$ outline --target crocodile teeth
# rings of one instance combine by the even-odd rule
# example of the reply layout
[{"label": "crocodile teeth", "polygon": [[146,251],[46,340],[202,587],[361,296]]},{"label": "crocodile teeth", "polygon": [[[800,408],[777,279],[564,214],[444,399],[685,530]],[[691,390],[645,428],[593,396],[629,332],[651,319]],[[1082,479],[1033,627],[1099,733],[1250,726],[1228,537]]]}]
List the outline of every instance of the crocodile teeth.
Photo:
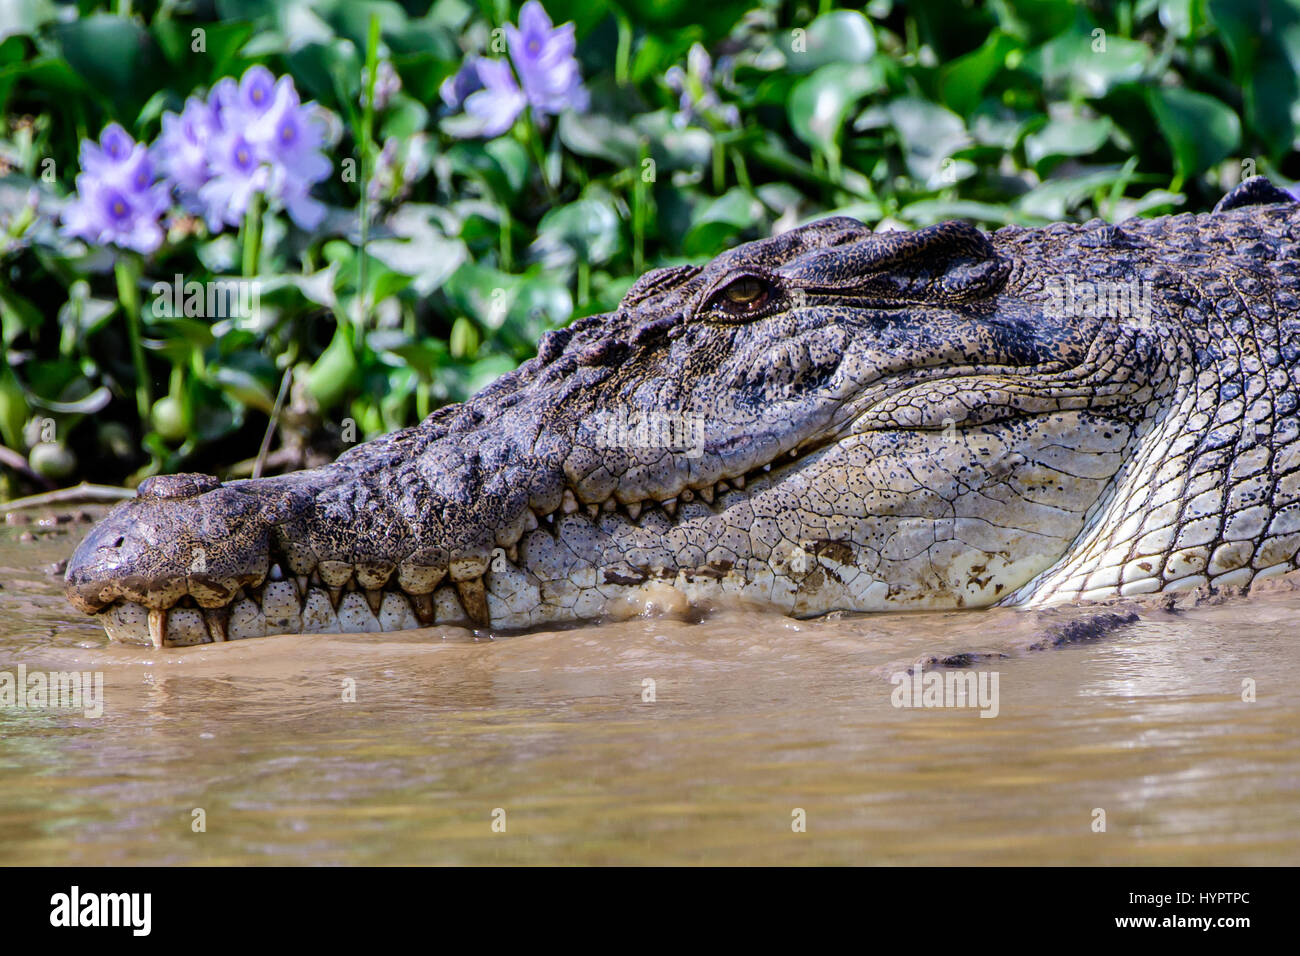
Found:
[{"label": "crocodile teeth", "polygon": [[692,489],[687,488],[682,491],[679,496],[681,502],[688,503],[694,500],[695,494]]},{"label": "crocodile teeth", "polygon": [[285,575],[279,564],[272,564],[267,575],[271,581],[280,581],[284,580]]},{"label": "crocodile teeth", "polygon": [[334,610],[337,611],[344,590],[342,586],[330,586],[328,589],[331,603]]},{"label": "crocodile teeth", "polygon": [[460,597],[462,606],[466,614],[474,623],[484,626],[488,625],[490,621],[486,600],[486,593],[482,578],[477,578],[469,580],[454,582]]},{"label": "crocodile teeth", "polygon": [[563,495],[561,509],[564,514],[572,514],[579,510],[579,506],[573,493],[570,489],[565,489]]},{"label": "crocodile teeth", "polygon": [[517,545],[512,545],[505,549],[505,553],[508,560],[513,564],[518,564],[519,557]]},{"label": "crocodile teeth", "polygon": [[432,593],[410,594],[411,605],[418,619],[422,625],[429,626],[435,623],[436,615]]},{"label": "crocodile teeth", "polygon": [[738,490],[743,490],[745,486],[745,479],[743,475],[738,475],[731,480],[732,486]]},{"label": "crocodile teeth", "polygon": [[767,472],[771,472],[771,463],[767,463],[762,466],[762,471]]},{"label": "crocodile teeth", "polygon": [[636,521],[641,513],[642,507],[641,503],[635,503],[626,505],[626,510],[628,515],[632,521]]},{"label": "crocodile teeth", "polygon": [[148,627],[150,639],[154,647],[159,648],[164,647],[167,623],[167,610],[151,608],[148,613]]},{"label": "crocodile teeth", "polygon": [[672,498],[665,501],[661,502],[661,508],[671,516],[675,516],[678,502],[677,498]]},{"label": "crocodile teeth", "polygon": [[731,490],[731,485],[726,480],[718,482],[715,490],[719,495]]},{"label": "crocodile teeth", "polygon": [[366,600],[371,609],[372,613],[378,615],[383,602],[383,591],[378,589],[366,589],[363,591]]},{"label": "crocodile teeth", "polygon": [[203,608],[203,614],[212,642],[224,642],[228,641],[227,630],[227,624],[230,614],[230,604],[215,608]]},{"label": "crocodile teeth", "polygon": [[713,487],[702,489],[700,489],[698,493],[700,498],[708,504],[713,504],[715,496]]},{"label": "crocodile teeth", "polygon": [[594,504],[590,504],[586,506],[587,514],[592,521],[596,520],[600,511],[600,505]]},{"label": "crocodile teeth", "polygon": [[608,512],[614,512],[617,508],[617,503],[613,498],[609,498],[602,503],[601,510]]},{"label": "crocodile teeth", "polygon": [[296,581],[299,595],[301,599],[305,600],[309,588],[310,576],[304,574],[296,575]]},{"label": "crocodile teeth", "polygon": [[529,510],[525,514],[525,523],[524,528],[525,532],[534,530],[538,528],[539,524],[536,514],[533,511]]}]

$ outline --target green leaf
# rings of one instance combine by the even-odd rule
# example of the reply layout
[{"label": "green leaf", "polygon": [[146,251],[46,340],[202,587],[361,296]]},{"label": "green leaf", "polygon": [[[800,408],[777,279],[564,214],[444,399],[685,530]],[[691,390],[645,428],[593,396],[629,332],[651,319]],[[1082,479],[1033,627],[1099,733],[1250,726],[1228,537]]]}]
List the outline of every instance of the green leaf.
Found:
[{"label": "green leaf", "polygon": [[64,414],[92,414],[101,410],[108,405],[112,397],[111,391],[106,387],[101,385],[78,400],[60,401],[42,398],[36,395],[30,396],[33,405],[55,413]]},{"label": "green leaf", "polygon": [[56,18],[57,12],[52,0],[0,0],[0,41],[10,36],[35,35],[42,26]]},{"label": "green leaf", "polygon": [[133,20],[108,14],[94,14],[89,17],[58,25],[55,30],[64,58],[92,89],[108,97],[113,103],[118,117],[129,119],[134,117],[140,105],[154,93],[162,60],[158,47],[147,31]]},{"label": "green leaf", "polygon": [[1300,63],[1300,14],[1295,5],[1284,0],[1267,0],[1246,4],[1233,0],[1210,0],[1208,7],[1210,18],[1228,52],[1233,68],[1234,78],[1243,91],[1244,116],[1248,129],[1263,141],[1269,155],[1276,160],[1292,149],[1297,129],[1293,107],[1300,99],[1300,79],[1296,76]]},{"label": "green leaf", "polygon": [[286,59],[296,82],[303,91],[320,102],[346,114],[354,112],[360,91],[360,80],[363,64],[355,46],[346,40],[333,40],[326,43],[315,42],[307,43],[288,55]]},{"label": "green leaf", "polygon": [[33,332],[39,329],[44,321],[38,308],[29,301],[8,288],[0,285],[0,325],[4,345],[11,345],[17,337],[25,331]]},{"label": "green leaf", "polygon": [[992,78],[1005,68],[1008,53],[1019,47],[1017,41],[1006,34],[995,30],[978,49],[954,60],[941,70],[940,90],[943,104],[963,115],[967,115],[980,101],[984,90]]},{"label": "green leaf", "polygon": [[740,187],[734,187],[722,196],[699,207],[692,218],[691,225],[683,240],[683,250],[690,256],[716,255],[726,241],[742,230],[762,223],[762,205],[755,197]]},{"label": "green leaf", "polygon": [[1026,69],[1041,76],[1044,85],[1055,90],[1063,89],[1085,97],[1101,98],[1116,86],[1137,81],[1152,58],[1151,50],[1141,42],[1107,34],[1099,30],[1089,33],[1071,30],[1052,38],[1025,58],[1024,65]]},{"label": "green leaf", "polygon": [[359,368],[350,335],[345,327],[337,327],[330,343],[309,370],[306,387],[324,411],[335,407],[357,383]]},{"label": "green leaf", "polygon": [[838,137],[848,111],[864,96],[884,88],[883,72],[877,63],[869,64],[833,64],[822,67],[796,85],[790,95],[787,109],[789,120],[796,135],[810,146],[834,157],[839,156]]},{"label": "green leaf", "polygon": [[1181,39],[1191,36],[1204,22],[1204,0],[1159,0],[1159,20],[1172,36]]},{"label": "green leaf", "polygon": [[7,362],[0,369],[0,437],[5,445],[12,449],[21,450],[25,447],[23,431],[29,412],[26,394]]},{"label": "green leaf", "polygon": [[559,117],[558,134],[563,145],[572,152],[578,155],[602,159],[620,167],[635,166],[639,155],[638,133],[623,119],[617,119],[600,113],[591,113],[580,115],[568,110]]},{"label": "green leaf", "polygon": [[913,97],[900,97],[890,102],[886,108],[891,123],[898,134],[903,148],[904,158],[912,177],[929,188],[935,188],[942,184],[941,175],[945,169],[945,162],[958,150],[969,144],[970,140],[961,117],[946,108],[922,99]]},{"label": "green leaf", "polygon": [[1241,130],[1239,118],[1227,105],[1208,95],[1176,87],[1147,90],[1147,102],[1173,155],[1179,177],[1183,180],[1201,173],[1236,150],[1241,141]]},{"label": "green leaf", "polygon": [[411,278],[414,291],[421,296],[428,296],[442,285],[469,257],[464,241],[447,237],[434,222],[436,207],[406,202],[389,219],[388,226],[394,237],[374,239],[367,244],[368,254],[389,269]]},{"label": "green leaf", "polygon": [[511,205],[523,188],[533,165],[524,146],[517,141],[506,136],[487,142],[460,142],[448,149],[444,155],[453,172],[482,182],[492,195],[507,205]]},{"label": "green leaf", "polygon": [[811,73],[828,64],[864,64],[874,56],[876,51],[876,40],[873,25],[861,12],[850,10],[839,10],[826,13],[818,17],[804,30],[790,30],[782,32],[779,45],[786,58],[787,69],[795,73]]},{"label": "green leaf", "polygon": [[621,224],[610,202],[593,199],[583,199],[552,210],[543,217],[537,227],[537,236],[530,248],[530,261],[540,261],[547,269],[567,269],[580,260],[598,266],[609,261],[623,249]]},{"label": "green leaf", "polygon": [[1102,167],[1093,167],[1072,176],[1048,180],[1011,203],[1014,209],[1025,216],[1036,217],[1043,222],[1055,222],[1066,218],[1067,214],[1100,190],[1108,189],[1118,182],[1129,178],[1130,174],[1121,165],[1110,165]]},{"label": "green leaf", "polygon": [[1113,121],[1108,117],[1089,119],[1075,117],[1050,121],[1035,132],[1025,137],[1024,145],[1026,158],[1036,168],[1045,158],[1088,155],[1097,151],[1106,143],[1114,127]]}]

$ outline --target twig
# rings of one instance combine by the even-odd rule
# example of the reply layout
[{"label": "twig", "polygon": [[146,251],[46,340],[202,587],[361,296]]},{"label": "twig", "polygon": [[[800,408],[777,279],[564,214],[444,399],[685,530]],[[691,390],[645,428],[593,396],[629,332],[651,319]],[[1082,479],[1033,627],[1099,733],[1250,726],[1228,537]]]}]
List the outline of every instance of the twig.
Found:
[{"label": "twig", "polygon": [[43,487],[51,489],[55,487],[53,482],[32,470],[26,458],[17,452],[0,444],[0,464],[9,468],[36,482]]},{"label": "twig", "polygon": [[85,502],[98,503],[126,500],[135,496],[135,491],[131,489],[104,485],[84,483],[78,485],[24,497],[0,505],[0,514],[27,508]]},{"label": "twig", "polygon": [[[297,464],[301,461],[301,454],[299,449],[289,446],[283,446],[266,456],[264,465],[272,469],[276,469]],[[247,459],[231,466],[223,473],[231,478],[250,477],[260,477],[252,473],[257,464],[258,459]]]},{"label": "twig", "polygon": [[279,389],[258,454],[254,462],[251,474],[252,478],[260,478],[268,455],[269,449],[287,393],[294,368],[290,365],[283,374]]}]

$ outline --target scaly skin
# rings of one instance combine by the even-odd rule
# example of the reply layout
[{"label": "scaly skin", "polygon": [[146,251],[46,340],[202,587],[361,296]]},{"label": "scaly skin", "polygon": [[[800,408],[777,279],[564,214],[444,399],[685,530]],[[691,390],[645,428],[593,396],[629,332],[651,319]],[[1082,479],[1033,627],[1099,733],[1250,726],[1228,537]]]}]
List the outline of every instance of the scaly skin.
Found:
[{"label": "scaly skin", "polygon": [[[1030,229],[1007,227],[989,236],[958,222],[909,233],[875,234],[853,219],[835,218],[731,250],[704,266],[652,271],[635,284],[618,310],[544,336],[537,357],[461,405],[441,409],[419,425],[359,446],[321,470],[222,484],[204,475],[153,478],[92,531],[68,564],[67,596],[120,640],[184,644],[288,632],[389,630],[447,621],[510,629],[597,618],[615,606],[634,609],[670,588],[696,604],[735,594],[801,617],[827,612],[1031,605],[1240,583],[1293,568],[1300,545],[1300,366],[1300,207],[1259,177],[1240,186],[1208,214]],[[672,435],[619,434],[609,423],[678,428]]]}]

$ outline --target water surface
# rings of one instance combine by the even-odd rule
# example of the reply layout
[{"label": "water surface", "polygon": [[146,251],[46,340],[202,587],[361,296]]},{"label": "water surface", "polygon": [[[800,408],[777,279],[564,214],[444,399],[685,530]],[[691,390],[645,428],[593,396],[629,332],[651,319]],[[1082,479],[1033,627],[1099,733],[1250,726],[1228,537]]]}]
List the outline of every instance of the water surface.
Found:
[{"label": "water surface", "polygon": [[[83,528],[20,540],[21,527],[0,528],[0,668],[104,673],[104,714],[0,707],[0,862],[44,864],[304,864],[455,863],[1292,864],[1300,862],[1300,682],[1299,591],[1174,612],[1144,606],[1130,624],[1097,628],[1099,609],[842,616],[802,622],[745,610],[717,611],[700,624],[660,618],[479,641],[459,628],[370,636],[294,636],[162,651],[108,644],[103,632],[64,603],[52,564],[67,557]],[[983,719],[974,708],[896,708],[891,675],[920,661],[969,653],[975,672],[998,672],[999,716]],[[1256,701],[1241,700],[1244,680],[1255,682]],[[1105,811],[1105,832],[1093,832],[1097,809]],[[194,832],[195,809],[202,809],[206,832]],[[793,832],[801,810],[807,831]]]}]

